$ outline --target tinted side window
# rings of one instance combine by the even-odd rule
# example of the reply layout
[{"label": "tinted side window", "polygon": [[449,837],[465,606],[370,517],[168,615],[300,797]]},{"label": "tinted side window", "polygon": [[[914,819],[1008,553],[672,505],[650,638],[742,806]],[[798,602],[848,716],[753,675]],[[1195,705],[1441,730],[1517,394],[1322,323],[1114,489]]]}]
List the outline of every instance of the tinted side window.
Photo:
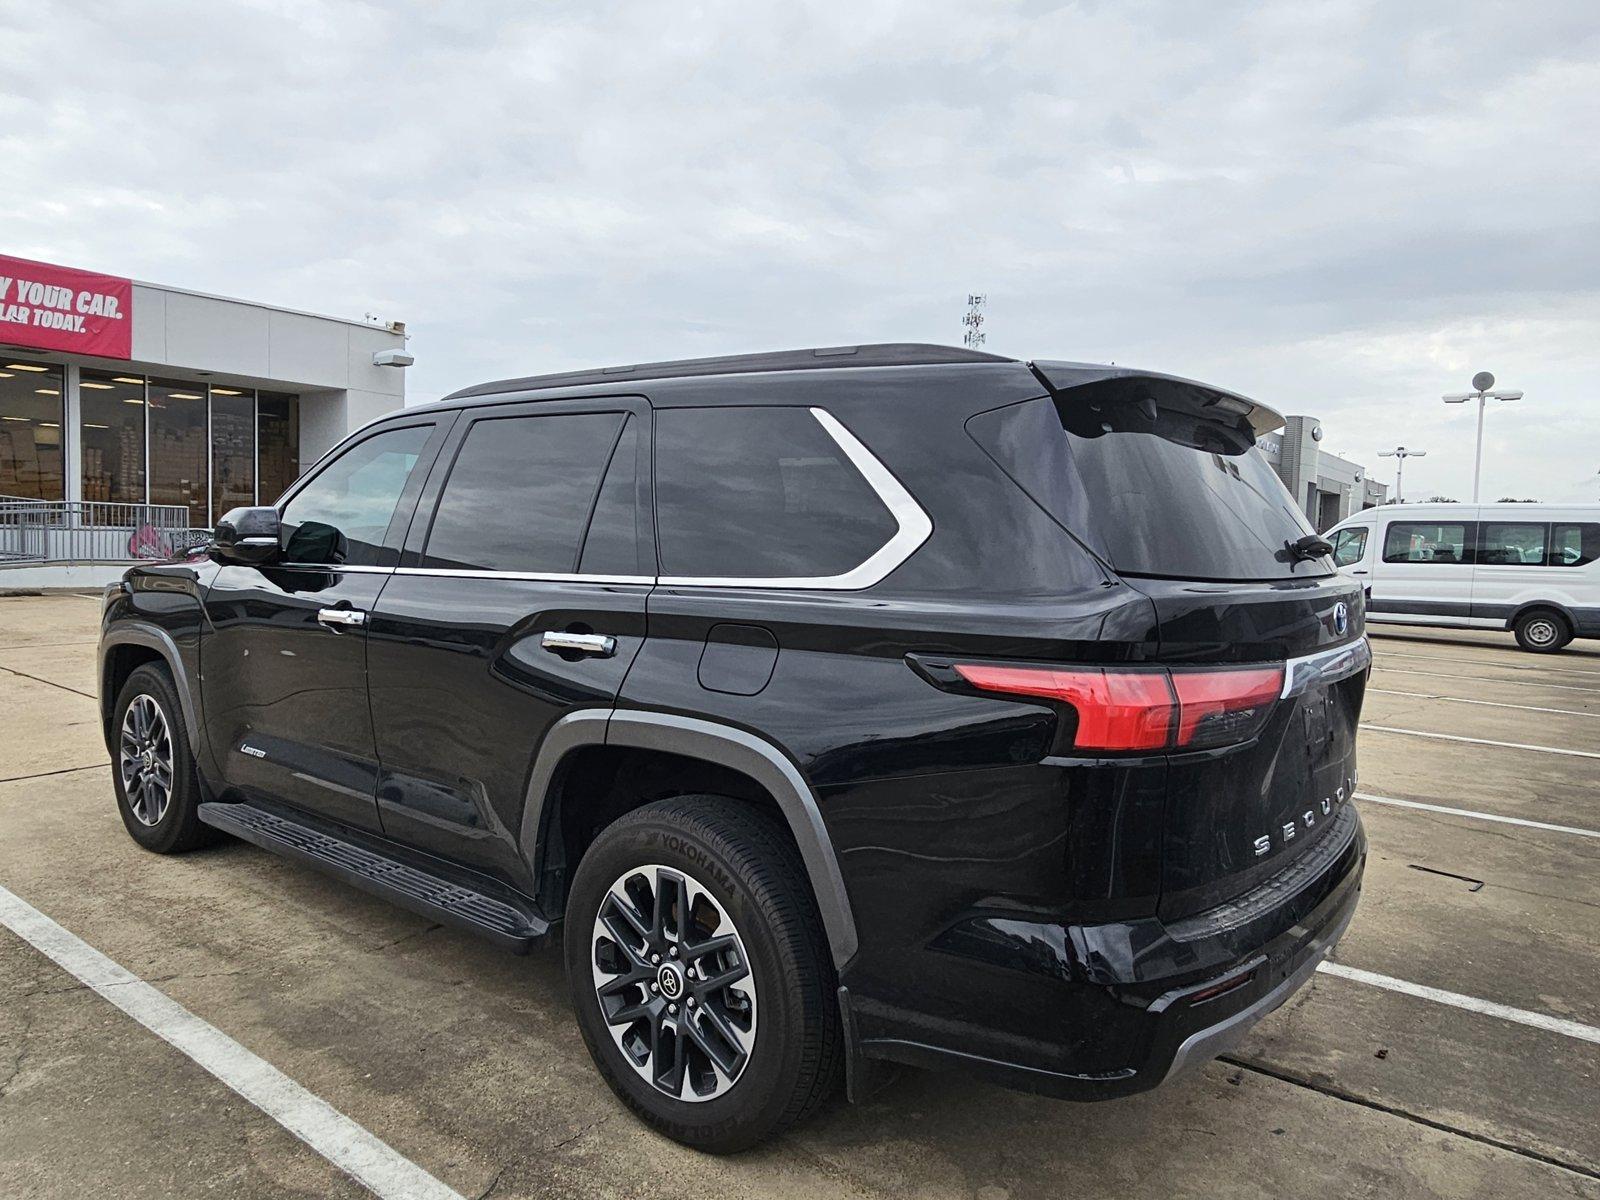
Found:
[{"label": "tinted side window", "polygon": [[389,430],[364,439],[335,458],[289,501],[281,515],[286,560],[292,562],[376,565],[382,562],[384,537],[402,491],[432,431],[432,424]]},{"label": "tinted side window", "polygon": [[722,407],[699,409],[664,409],[656,415],[655,462],[656,511],[662,573],[669,576],[760,578],[826,577],[845,573],[864,562],[897,533],[897,521],[830,434],[806,408]]},{"label": "tinted side window", "polygon": [[1600,558],[1600,523],[1557,523],[1553,526],[1548,565],[1557,566],[1584,566]]},{"label": "tinted side window", "polygon": [[622,413],[597,413],[479,419],[473,423],[460,447],[440,496],[422,559],[423,567],[564,574],[576,572],[580,545],[622,422]]},{"label": "tinted side window", "polygon": [[653,574],[653,568],[642,568],[640,562],[640,542],[637,463],[638,459],[639,423],[630,414],[617,441],[585,536],[579,570],[583,574],[627,576]]},{"label": "tinted side window", "polygon": [[1541,523],[1484,523],[1479,563],[1489,565],[1543,565],[1546,554],[1546,526]]},{"label": "tinted side window", "polygon": [[1385,539],[1383,561],[1387,563],[1465,563],[1466,525],[1462,523],[1425,523],[1395,522],[1389,526]]},{"label": "tinted side window", "polygon": [[1355,527],[1339,531],[1335,536],[1333,560],[1336,566],[1343,567],[1354,564],[1363,558],[1369,530],[1364,527]]}]

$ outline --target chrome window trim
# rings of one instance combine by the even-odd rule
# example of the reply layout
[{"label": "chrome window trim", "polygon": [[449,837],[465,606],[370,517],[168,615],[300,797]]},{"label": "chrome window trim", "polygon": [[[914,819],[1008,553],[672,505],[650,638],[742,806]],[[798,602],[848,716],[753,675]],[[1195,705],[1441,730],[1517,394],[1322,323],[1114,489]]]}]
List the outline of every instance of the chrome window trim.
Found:
[{"label": "chrome window trim", "polygon": [[352,565],[333,563],[290,562],[268,564],[273,569],[294,569],[314,571],[325,573],[394,574],[395,568],[370,565]]},{"label": "chrome window trim", "polygon": [[546,582],[561,582],[653,585],[659,581],[653,576],[606,575],[550,572],[527,572],[458,568],[422,568],[401,567],[391,569],[397,575],[460,578],[484,578]]},{"label": "chrome window trim", "polygon": [[906,561],[931,536],[933,521],[895,476],[850,430],[824,409],[812,406],[808,411],[834,440],[892,515],[898,529],[878,550],[848,572],[826,577],[720,577],[611,575],[549,572],[526,572],[457,568],[351,566],[337,564],[285,563],[281,566],[312,570],[450,578],[475,578],[543,582],[692,587],[835,590],[857,590],[873,586]]},{"label": "chrome window trim", "polygon": [[1280,698],[1285,699],[1303,692],[1315,684],[1335,682],[1366,670],[1371,665],[1371,650],[1366,634],[1355,641],[1313,654],[1287,660],[1285,664],[1284,682]]},{"label": "chrome window trim", "polygon": [[932,535],[932,520],[895,476],[849,429],[823,408],[813,406],[808,410],[840,447],[895,519],[898,530],[878,550],[848,572],[826,577],[710,577],[661,575],[656,582],[661,586],[831,590],[857,590],[873,586],[906,561]]}]

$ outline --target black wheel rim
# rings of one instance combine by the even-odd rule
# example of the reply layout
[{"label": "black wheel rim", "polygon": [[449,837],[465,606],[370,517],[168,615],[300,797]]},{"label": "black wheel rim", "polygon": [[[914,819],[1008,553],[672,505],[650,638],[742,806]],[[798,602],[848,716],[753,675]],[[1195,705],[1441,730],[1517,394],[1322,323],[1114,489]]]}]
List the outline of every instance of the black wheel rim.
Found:
[{"label": "black wheel rim", "polygon": [[737,1083],[748,1065],[757,1034],[757,989],[742,936],[720,903],[695,878],[670,866],[647,865],[630,870],[612,883],[601,903],[592,932],[591,964],[597,1003],[611,1037],[634,1072],[660,1092],[684,1102],[703,1102],[722,1096]]},{"label": "black wheel rim", "polygon": [[156,826],[165,815],[171,802],[173,782],[173,751],[169,724],[156,698],[140,693],[127,707],[122,725],[119,752],[119,770],[128,807],[134,818],[145,826]]}]

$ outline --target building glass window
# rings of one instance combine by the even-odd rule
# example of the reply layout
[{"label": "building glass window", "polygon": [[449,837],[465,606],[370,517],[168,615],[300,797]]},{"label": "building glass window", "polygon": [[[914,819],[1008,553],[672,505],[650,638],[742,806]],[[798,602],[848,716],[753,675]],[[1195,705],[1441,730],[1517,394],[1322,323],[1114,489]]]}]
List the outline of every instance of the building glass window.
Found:
[{"label": "building glass window", "polygon": [[254,505],[256,466],[255,392],[251,389],[214,385],[210,390],[211,401],[212,455],[212,525],[231,508]]},{"label": "building glass window", "polygon": [[263,391],[258,393],[259,503],[274,504],[299,476],[299,401],[297,396]]},{"label": "building glass window", "polygon": [[1459,564],[1465,562],[1466,525],[1458,523],[1424,523],[1396,522],[1390,525],[1385,539],[1383,561],[1387,563],[1414,563]]},{"label": "building glass window", "polygon": [[150,503],[188,506],[191,528],[210,528],[207,481],[208,463],[207,403],[204,385],[150,379],[148,386]]},{"label": "building glass window", "polygon": [[82,500],[136,504],[145,502],[145,380],[140,376],[84,370],[80,377],[80,435],[82,451]]},{"label": "building glass window", "polygon": [[1544,565],[1547,526],[1542,523],[1484,523],[1480,562],[1487,565]]},{"label": "building glass window", "polygon": [[64,499],[64,464],[62,435],[64,378],[61,367],[31,362],[15,362],[0,357],[0,496],[57,501]]}]

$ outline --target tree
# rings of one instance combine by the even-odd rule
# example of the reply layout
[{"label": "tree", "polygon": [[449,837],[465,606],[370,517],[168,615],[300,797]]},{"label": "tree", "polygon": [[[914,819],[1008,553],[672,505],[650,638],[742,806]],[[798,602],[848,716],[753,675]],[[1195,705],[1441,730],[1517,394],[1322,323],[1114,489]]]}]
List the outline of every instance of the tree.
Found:
[{"label": "tree", "polygon": [[1497,503],[1539,503],[1539,500],[1528,498],[1520,499],[1512,497],[1501,497]]},{"label": "tree", "polygon": [[1454,503],[1458,502],[1455,498],[1440,495],[1430,496],[1428,503]]}]

